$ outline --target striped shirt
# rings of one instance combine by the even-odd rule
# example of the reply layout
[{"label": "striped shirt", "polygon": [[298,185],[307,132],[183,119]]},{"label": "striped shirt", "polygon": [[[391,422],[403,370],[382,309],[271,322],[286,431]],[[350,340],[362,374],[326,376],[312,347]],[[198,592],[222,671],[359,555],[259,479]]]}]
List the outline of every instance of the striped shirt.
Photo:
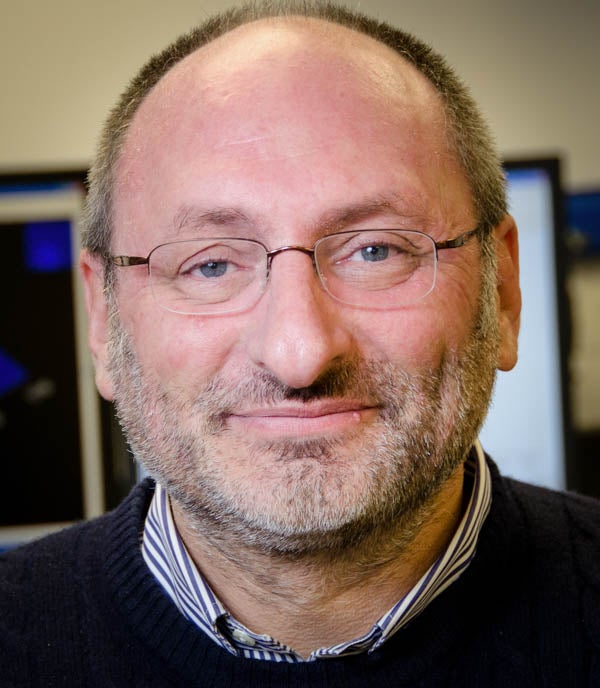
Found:
[{"label": "striped shirt", "polygon": [[466,484],[472,483],[471,493],[462,519],[449,545],[410,591],[376,622],[368,633],[353,640],[313,651],[306,660],[289,647],[266,635],[256,634],[232,617],[213,592],[193,562],[182,541],[173,520],[168,495],[158,483],[148,512],[143,533],[142,550],[145,561],[158,581],[185,617],[192,622],[221,647],[241,657],[293,663],[374,651],[396,632],[421,613],[430,602],[452,584],[466,569],[474,556],[479,533],[491,506],[491,476],[480,445],[477,441],[465,464]]}]

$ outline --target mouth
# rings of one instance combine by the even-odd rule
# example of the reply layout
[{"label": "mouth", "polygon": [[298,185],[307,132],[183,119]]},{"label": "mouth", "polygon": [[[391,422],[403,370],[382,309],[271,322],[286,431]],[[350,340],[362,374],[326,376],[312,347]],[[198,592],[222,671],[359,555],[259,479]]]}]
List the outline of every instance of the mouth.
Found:
[{"label": "mouth", "polygon": [[304,403],[286,403],[275,406],[251,408],[237,411],[228,415],[226,423],[231,427],[255,434],[274,437],[303,438],[335,434],[358,428],[360,424],[372,421],[378,412],[377,406],[349,400],[323,400],[318,402]]}]

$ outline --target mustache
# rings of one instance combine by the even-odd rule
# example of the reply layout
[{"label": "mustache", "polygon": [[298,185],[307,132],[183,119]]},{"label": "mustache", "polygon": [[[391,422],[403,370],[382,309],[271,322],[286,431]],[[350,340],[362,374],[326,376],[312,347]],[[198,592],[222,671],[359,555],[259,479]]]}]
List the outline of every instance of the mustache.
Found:
[{"label": "mustache", "polygon": [[196,404],[201,405],[204,412],[215,418],[223,418],[239,409],[254,405],[269,407],[288,401],[307,403],[324,399],[339,398],[351,399],[382,408],[382,413],[396,414],[402,410],[407,397],[421,397],[425,389],[430,399],[437,399],[443,375],[440,370],[427,374],[408,373],[385,361],[341,360],[333,362],[327,370],[309,386],[298,388],[289,387],[266,370],[253,368],[236,375],[236,381],[232,382],[224,373],[218,373],[197,395]]},{"label": "mustache", "polygon": [[306,403],[323,399],[356,396],[378,401],[377,386],[366,369],[369,365],[351,361],[337,361],[309,386],[299,388],[289,387],[266,370],[254,369],[236,374],[237,381],[233,386],[224,374],[220,373],[216,375],[199,395],[199,400],[204,400],[208,397],[218,404],[220,402],[227,406],[227,410],[233,410],[242,403],[269,406],[286,401],[297,401]]}]

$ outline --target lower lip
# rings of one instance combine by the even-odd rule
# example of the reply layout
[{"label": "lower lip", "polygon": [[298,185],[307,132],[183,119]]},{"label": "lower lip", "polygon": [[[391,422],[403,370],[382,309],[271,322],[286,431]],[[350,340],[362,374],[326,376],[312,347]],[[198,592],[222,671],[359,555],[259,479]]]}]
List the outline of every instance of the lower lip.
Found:
[{"label": "lower lip", "polygon": [[371,420],[377,411],[373,408],[365,409],[344,411],[309,417],[300,416],[264,415],[255,416],[233,415],[228,417],[227,424],[231,427],[242,431],[275,437],[302,438],[313,436],[338,433],[355,428],[361,423]]}]

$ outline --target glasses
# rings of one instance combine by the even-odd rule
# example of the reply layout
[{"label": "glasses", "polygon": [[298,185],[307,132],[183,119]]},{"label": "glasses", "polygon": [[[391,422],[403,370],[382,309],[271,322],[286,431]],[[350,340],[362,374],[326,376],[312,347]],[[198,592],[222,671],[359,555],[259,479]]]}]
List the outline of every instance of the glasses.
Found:
[{"label": "glasses", "polygon": [[437,242],[430,236],[420,231],[399,229],[370,229],[340,232],[322,237],[310,248],[293,245],[270,250],[257,240],[236,238],[208,238],[179,241],[158,245],[146,257],[126,256],[110,256],[112,263],[120,267],[147,265],[152,292],[158,305],[167,310],[183,314],[212,315],[238,312],[251,308],[264,293],[274,257],[288,251],[298,251],[309,256],[325,291],[337,301],[355,307],[387,310],[417,302],[433,290],[436,280],[438,251],[462,247],[478,233],[478,227],[450,240]]}]

